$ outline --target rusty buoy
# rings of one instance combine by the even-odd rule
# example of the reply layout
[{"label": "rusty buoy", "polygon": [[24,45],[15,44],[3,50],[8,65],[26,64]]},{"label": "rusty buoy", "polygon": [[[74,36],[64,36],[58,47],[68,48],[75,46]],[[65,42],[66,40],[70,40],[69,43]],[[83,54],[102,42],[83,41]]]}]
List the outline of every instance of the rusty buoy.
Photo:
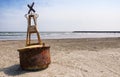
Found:
[{"label": "rusty buoy", "polygon": [[[28,7],[31,9],[27,12],[29,13],[24,16],[27,18],[28,25],[27,32],[26,42],[26,46],[20,49],[18,49],[19,53],[20,61],[20,65],[22,69],[27,70],[40,70],[46,68],[47,68],[51,61],[50,58],[50,46],[44,45],[46,44],[41,42],[43,41],[41,41],[39,33],[37,27],[37,20],[36,22],[38,15],[39,14],[36,14],[34,9],[33,8],[34,3],[33,1],[32,5],[28,5]],[[37,41],[39,42],[36,43],[31,43],[31,36],[32,34],[36,34],[38,39]],[[33,23],[32,21],[33,19]]]},{"label": "rusty buoy", "polygon": [[28,46],[21,49],[18,49],[20,58],[20,65],[22,69],[27,70],[40,70],[46,68],[47,68],[51,61],[50,58],[50,46],[43,46],[39,45],[36,45],[32,46]]}]

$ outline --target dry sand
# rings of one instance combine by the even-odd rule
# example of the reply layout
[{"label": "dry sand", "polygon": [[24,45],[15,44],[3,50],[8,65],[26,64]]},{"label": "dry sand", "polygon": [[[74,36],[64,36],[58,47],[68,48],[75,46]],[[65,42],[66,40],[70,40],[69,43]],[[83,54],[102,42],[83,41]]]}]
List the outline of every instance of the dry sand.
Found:
[{"label": "dry sand", "polygon": [[19,65],[19,54],[17,51],[18,48],[20,48],[24,47],[25,43],[25,41],[0,41],[0,77],[120,77],[120,38],[106,38],[102,39],[98,38],[100,39],[66,39],[48,40],[43,40],[43,41],[51,46],[51,61],[52,61],[48,68],[44,70],[34,72],[22,71]]}]

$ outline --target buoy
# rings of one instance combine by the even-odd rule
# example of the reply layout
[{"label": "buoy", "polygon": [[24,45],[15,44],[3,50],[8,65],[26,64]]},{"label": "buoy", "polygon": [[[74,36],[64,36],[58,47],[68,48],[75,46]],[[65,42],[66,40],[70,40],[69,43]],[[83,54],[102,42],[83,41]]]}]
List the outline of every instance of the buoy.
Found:
[{"label": "buoy", "polygon": [[[51,63],[50,54],[50,46],[45,44],[46,43],[42,43],[39,32],[38,31],[37,24],[36,20],[37,21],[38,14],[36,14],[34,8],[33,10],[34,3],[33,1],[32,5],[28,5],[29,9],[28,14],[25,15],[25,16],[27,19],[28,25],[27,32],[26,43],[25,47],[21,48],[18,49],[20,60],[20,65],[23,70],[39,70],[47,68],[50,63]],[[31,37],[32,34],[36,34],[37,36],[37,41],[39,42],[35,43],[31,43],[32,40]],[[34,24],[31,24],[32,23]]]}]

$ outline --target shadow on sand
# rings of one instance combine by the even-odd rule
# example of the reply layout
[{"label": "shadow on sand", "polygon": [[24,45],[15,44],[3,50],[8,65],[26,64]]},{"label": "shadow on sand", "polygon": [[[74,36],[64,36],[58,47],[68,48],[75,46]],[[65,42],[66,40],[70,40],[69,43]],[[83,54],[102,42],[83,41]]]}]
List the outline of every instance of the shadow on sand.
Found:
[{"label": "shadow on sand", "polygon": [[38,70],[34,70],[30,71],[26,70],[28,71],[22,70],[22,69],[19,64],[18,64],[5,68],[0,69],[0,72],[2,72],[2,71],[6,74],[10,76],[14,76],[23,74],[31,72],[35,72],[44,70],[45,69]]},{"label": "shadow on sand", "polygon": [[25,71],[20,68],[20,65],[17,64],[6,68],[4,68],[0,69],[0,73],[2,71],[6,74],[12,76],[14,76],[26,73],[29,71]]}]

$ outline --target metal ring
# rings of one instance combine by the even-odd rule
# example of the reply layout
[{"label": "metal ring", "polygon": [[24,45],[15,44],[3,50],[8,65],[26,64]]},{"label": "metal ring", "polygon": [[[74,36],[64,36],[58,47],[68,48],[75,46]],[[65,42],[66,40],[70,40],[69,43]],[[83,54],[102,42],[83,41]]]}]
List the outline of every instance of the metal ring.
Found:
[{"label": "metal ring", "polygon": [[[37,18],[40,16],[38,14],[32,14],[35,15],[36,19]],[[27,17],[31,14],[25,14],[25,18],[29,18]]]}]

